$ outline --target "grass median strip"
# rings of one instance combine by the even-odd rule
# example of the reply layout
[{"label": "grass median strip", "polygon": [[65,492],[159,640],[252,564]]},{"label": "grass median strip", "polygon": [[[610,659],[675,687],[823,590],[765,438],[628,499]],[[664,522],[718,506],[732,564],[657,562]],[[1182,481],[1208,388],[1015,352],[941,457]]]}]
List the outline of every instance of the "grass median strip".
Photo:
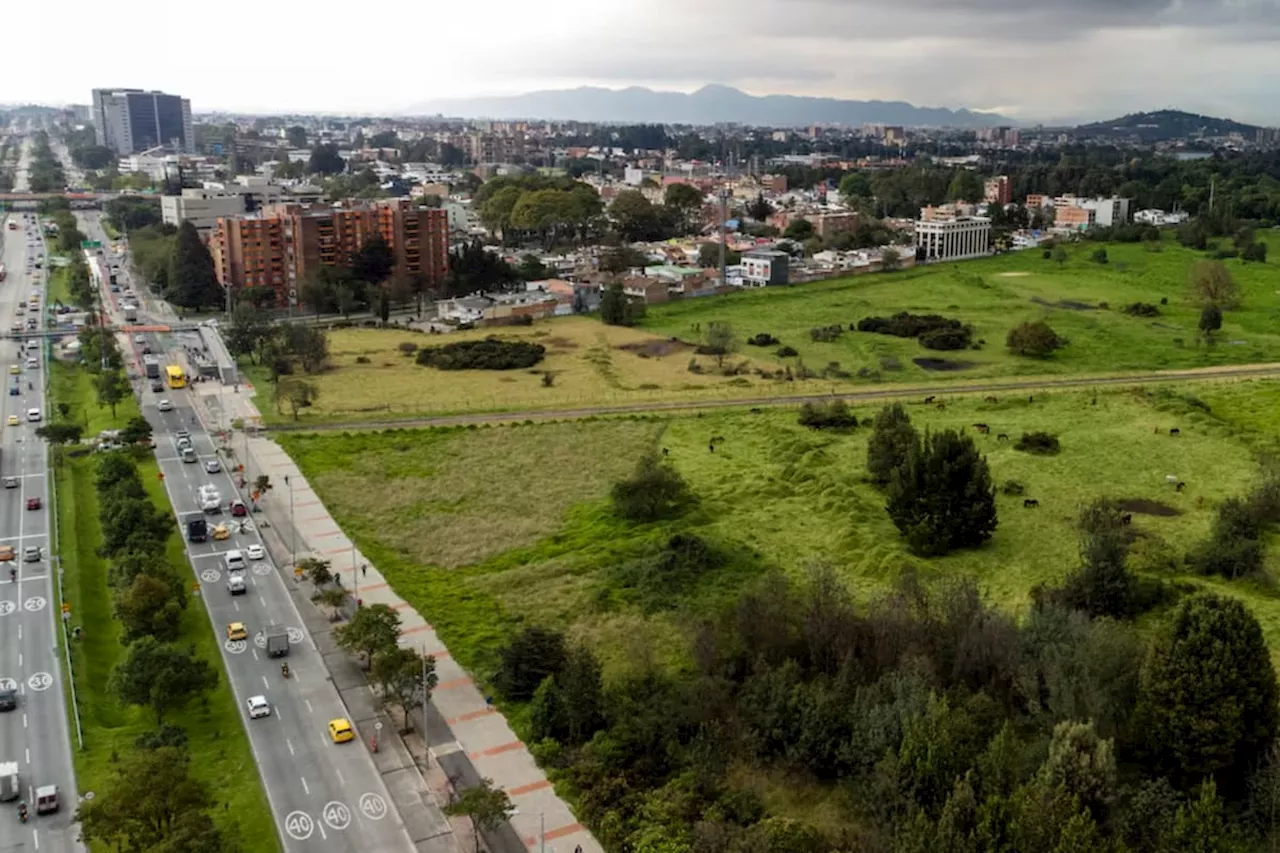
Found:
[{"label": "grass median strip", "polygon": [[[138,737],[156,729],[150,709],[124,706],[108,688],[111,672],[127,653],[112,608],[113,592],[108,580],[109,562],[98,554],[103,541],[95,479],[98,456],[91,454],[70,458],[68,453],[55,471],[58,486],[59,546],[64,572],[64,598],[71,606],[72,624],[83,628],[83,639],[71,643],[72,664],[86,747],[74,755],[80,791],[100,790],[107,784],[123,754],[133,749]],[[224,826],[237,825],[242,839],[252,839],[252,850],[278,851],[278,838],[234,697],[222,667],[217,640],[202,602],[192,595],[182,616],[179,644],[193,647],[197,656],[210,662],[221,673],[217,687],[172,721],[186,730],[193,774],[208,785],[216,802],[225,806],[214,811],[215,820]],[[132,397],[117,407],[116,417],[95,403],[91,373],[64,365],[54,365],[52,402],[69,403],[68,421],[89,424],[91,437],[101,429],[122,427],[139,412]],[[144,457],[138,467],[150,499],[166,514],[171,508],[154,459]],[[191,577],[181,538],[172,534],[165,543],[165,556],[184,579]]]}]

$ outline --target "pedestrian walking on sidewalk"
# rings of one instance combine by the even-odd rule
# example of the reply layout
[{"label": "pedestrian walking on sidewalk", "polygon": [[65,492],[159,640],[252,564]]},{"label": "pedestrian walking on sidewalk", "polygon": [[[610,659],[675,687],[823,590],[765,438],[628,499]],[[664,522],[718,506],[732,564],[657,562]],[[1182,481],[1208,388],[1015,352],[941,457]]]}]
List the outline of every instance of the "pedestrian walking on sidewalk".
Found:
[{"label": "pedestrian walking on sidewalk", "polygon": [[367,563],[361,565],[361,573],[362,577],[367,577]]}]

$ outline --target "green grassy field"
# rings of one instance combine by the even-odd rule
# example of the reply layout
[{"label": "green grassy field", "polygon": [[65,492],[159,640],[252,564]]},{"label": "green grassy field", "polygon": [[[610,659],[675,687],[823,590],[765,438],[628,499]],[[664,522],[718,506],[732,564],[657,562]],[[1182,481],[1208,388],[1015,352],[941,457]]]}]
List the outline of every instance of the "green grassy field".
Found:
[{"label": "green grassy field", "polygon": [[[795,410],[606,420],[558,424],[334,435],[283,435],[280,439],[340,522],[401,593],[434,625],[453,655],[483,678],[492,668],[495,648],[508,628],[526,621],[560,626],[597,649],[612,674],[649,655],[679,665],[685,660],[687,627],[717,603],[732,599],[748,578],[772,565],[794,575],[829,563],[862,598],[888,586],[910,565],[927,577],[970,575],[995,600],[1017,613],[1025,610],[1034,584],[1057,581],[1078,564],[1075,519],[1080,505],[1100,496],[1157,503],[1168,516],[1135,513],[1136,529],[1182,553],[1206,534],[1218,502],[1247,488],[1256,472],[1254,452],[1261,438],[1244,423],[1258,388],[1280,402],[1280,384],[1259,382],[1216,388],[1224,412],[1206,413],[1181,394],[1200,394],[1199,388],[1099,394],[1068,392],[991,402],[956,401],[945,410],[910,406],[917,427],[969,429],[976,422],[991,424],[990,436],[976,436],[998,483],[1017,479],[1041,507],[1025,510],[1021,497],[999,497],[1000,528],[987,547],[933,560],[908,555],[883,509],[883,495],[863,480],[867,428],[848,435],[817,434],[797,425]],[[646,450],[662,446],[698,495],[699,507],[677,523],[635,527],[619,522],[608,509],[607,490]],[[695,532],[726,552],[725,566],[687,590],[652,590],[628,575],[624,567],[676,531]],[[1274,647],[1280,650],[1280,602],[1266,585],[1187,579],[1248,598]],[[1025,455],[996,437],[1043,429],[1060,435],[1064,450],[1054,458]],[[1189,484],[1181,494],[1164,481],[1169,473]],[[707,441],[715,434],[726,438],[713,455]],[[1183,433],[1176,440],[1165,433],[1174,425]]]},{"label": "green grassy field", "polygon": [[[1242,308],[1228,312],[1216,346],[1198,343],[1199,308],[1189,297],[1188,270],[1202,256],[1167,240],[1158,253],[1137,245],[1110,245],[1107,266],[1087,260],[1098,243],[1073,246],[1063,267],[1033,251],[883,275],[870,275],[651,306],[642,329],[607,328],[594,317],[557,318],[525,327],[477,330],[443,337],[372,329],[348,329],[331,331],[332,369],[312,378],[321,393],[316,405],[301,412],[302,421],[362,421],[469,412],[557,409],[665,401],[732,400],[935,383],[1201,367],[1280,360],[1280,293],[1275,266],[1226,261],[1243,292]],[[530,371],[442,371],[418,366],[397,348],[402,344],[426,346],[493,335],[542,343],[548,350],[545,360]],[[835,342],[813,342],[808,330],[840,323],[845,329],[863,317],[906,311],[941,314],[974,325],[981,349],[955,352],[929,351],[913,340],[847,331]],[[1048,360],[1012,356],[1003,345],[1009,329],[1021,321],[1045,319],[1071,343]],[[715,321],[730,323],[741,346],[728,363],[745,365],[737,376],[719,375],[711,357],[694,355],[703,329]],[[291,422],[291,414],[279,411],[264,372],[247,365],[266,421]],[[797,357],[778,358],[775,347],[746,346],[746,338],[766,331],[800,352]],[[1168,299],[1158,318],[1135,318],[1122,312],[1122,306],[1138,301],[1157,304]],[[787,381],[780,372],[789,367],[795,377],[801,365],[817,373],[834,364],[827,377]],[[925,369],[914,359],[941,358],[961,369]],[[551,387],[542,382],[547,370],[555,376]],[[695,358],[703,372],[689,371]]]},{"label": "green grassy field", "polygon": [[[84,640],[71,643],[72,664],[86,748],[74,754],[78,786],[82,791],[100,789],[115,774],[115,756],[130,750],[138,736],[155,729],[151,711],[121,705],[107,688],[111,671],[124,655],[119,626],[112,616],[112,593],[107,580],[108,563],[96,553],[102,541],[94,479],[97,460],[91,455],[66,460],[56,469],[59,548],[65,573],[65,598],[71,605],[74,625],[83,626]],[[215,821],[237,824],[244,839],[253,839],[252,850],[278,851],[278,839],[234,698],[223,671],[218,642],[201,601],[192,597],[183,616],[181,642],[192,644],[199,655],[212,663],[222,675],[217,688],[174,721],[187,729],[193,772],[209,785],[216,802],[227,807],[214,810]],[[102,429],[121,427],[139,412],[132,398],[120,405],[114,420],[109,409],[98,409],[88,373],[66,365],[53,365],[53,399],[72,403],[71,420],[87,417],[92,435]],[[152,500],[167,514],[171,509],[155,462],[148,458],[138,468]],[[185,577],[190,575],[181,540],[175,534],[166,542],[167,556]]]}]

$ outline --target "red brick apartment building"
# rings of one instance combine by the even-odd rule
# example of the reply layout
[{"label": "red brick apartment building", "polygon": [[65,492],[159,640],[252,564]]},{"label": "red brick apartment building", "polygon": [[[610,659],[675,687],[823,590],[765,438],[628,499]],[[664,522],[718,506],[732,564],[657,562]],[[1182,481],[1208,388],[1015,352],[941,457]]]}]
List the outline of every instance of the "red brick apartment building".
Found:
[{"label": "red brick apartment building", "polygon": [[408,199],[394,199],[352,207],[336,207],[290,203],[264,206],[258,214],[220,219],[209,240],[218,279],[236,288],[270,287],[276,290],[278,304],[301,299],[299,291],[321,266],[341,266],[375,234],[380,234],[393,251],[397,274],[423,274],[432,286],[442,285],[447,272],[448,228],[447,211],[436,208],[423,208]]}]

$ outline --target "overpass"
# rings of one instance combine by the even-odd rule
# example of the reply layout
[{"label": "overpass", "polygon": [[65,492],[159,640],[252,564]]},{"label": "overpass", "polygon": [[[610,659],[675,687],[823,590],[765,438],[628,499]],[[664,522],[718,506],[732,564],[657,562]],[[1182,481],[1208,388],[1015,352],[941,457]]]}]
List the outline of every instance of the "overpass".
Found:
[{"label": "overpass", "polygon": [[[0,193],[0,205],[10,209],[35,209],[40,203],[51,199],[66,198],[73,209],[99,208],[104,203],[125,194],[112,192],[90,192],[18,192]],[[143,197],[160,197],[156,194],[137,194]]]}]

